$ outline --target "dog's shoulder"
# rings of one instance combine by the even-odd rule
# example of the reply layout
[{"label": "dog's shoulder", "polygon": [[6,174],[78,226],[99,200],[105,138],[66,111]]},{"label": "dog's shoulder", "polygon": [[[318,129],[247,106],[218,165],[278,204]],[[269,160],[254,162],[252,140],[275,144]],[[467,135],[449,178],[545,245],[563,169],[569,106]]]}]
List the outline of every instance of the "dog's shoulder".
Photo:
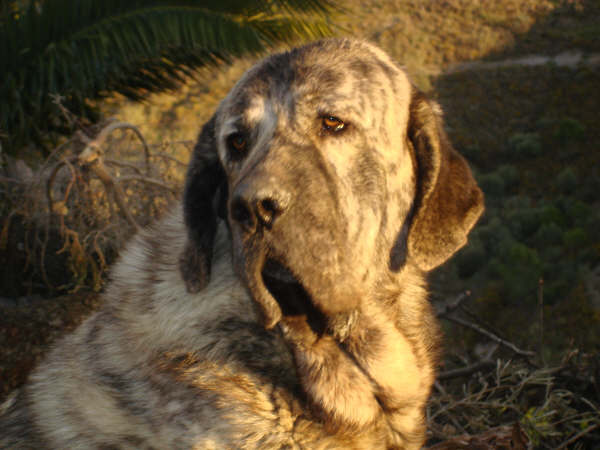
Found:
[{"label": "dog's shoulder", "polygon": [[[250,297],[233,272],[226,226],[219,227],[213,259],[213,272],[210,283],[199,293],[189,294],[177,268],[177,260],[184,244],[185,231],[179,206],[160,221],[138,234],[122,252],[119,262],[113,267],[110,284],[104,295],[104,304],[74,332],[61,339],[31,376],[28,385],[3,406],[1,442],[26,447],[42,441],[51,446],[68,446],[72,444],[174,447],[202,444],[228,447],[247,438],[241,434],[252,428],[255,441],[287,438],[275,409],[286,410],[288,419],[294,415],[293,410],[301,411],[296,395],[298,388],[291,354],[278,332],[266,330],[260,325]],[[166,410],[173,417],[162,417]],[[281,433],[273,433],[274,426]]]}]

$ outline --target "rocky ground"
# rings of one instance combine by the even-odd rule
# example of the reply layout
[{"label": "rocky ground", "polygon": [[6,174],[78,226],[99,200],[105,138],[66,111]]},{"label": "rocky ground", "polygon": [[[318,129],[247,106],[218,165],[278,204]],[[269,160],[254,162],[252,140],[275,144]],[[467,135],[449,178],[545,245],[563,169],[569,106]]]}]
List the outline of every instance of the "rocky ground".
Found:
[{"label": "rocky ground", "polygon": [[98,294],[87,292],[81,292],[71,295],[67,295],[51,299],[44,299],[40,297],[22,297],[18,299],[0,298],[0,401],[4,398],[10,391],[24,382],[32,368],[37,365],[52,342],[64,334],[72,330],[99,306],[100,302]]}]

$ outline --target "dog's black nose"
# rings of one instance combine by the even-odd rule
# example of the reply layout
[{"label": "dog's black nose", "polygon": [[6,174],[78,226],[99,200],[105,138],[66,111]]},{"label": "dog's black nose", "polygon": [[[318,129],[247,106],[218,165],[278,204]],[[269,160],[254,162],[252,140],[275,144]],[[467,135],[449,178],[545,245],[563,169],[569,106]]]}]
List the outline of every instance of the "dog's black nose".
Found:
[{"label": "dog's black nose", "polygon": [[239,224],[247,231],[253,231],[260,226],[270,229],[278,218],[285,213],[289,203],[289,195],[282,191],[276,191],[262,189],[256,190],[244,186],[240,186],[234,190],[231,206],[231,219]]}]

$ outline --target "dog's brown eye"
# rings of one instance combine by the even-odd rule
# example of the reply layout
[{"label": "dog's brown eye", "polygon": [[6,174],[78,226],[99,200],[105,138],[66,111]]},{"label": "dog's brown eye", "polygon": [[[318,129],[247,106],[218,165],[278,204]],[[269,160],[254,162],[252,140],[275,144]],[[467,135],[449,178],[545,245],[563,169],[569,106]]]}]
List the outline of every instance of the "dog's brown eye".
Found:
[{"label": "dog's brown eye", "polygon": [[334,116],[324,116],[322,119],[322,125],[325,130],[336,132],[340,131],[346,127],[345,123],[340,119]]},{"label": "dog's brown eye", "polygon": [[228,146],[230,150],[236,153],[242,153],[246,151],[247,145],[247,139],[245,135],[241,133],[234,133],[228,137]]}]

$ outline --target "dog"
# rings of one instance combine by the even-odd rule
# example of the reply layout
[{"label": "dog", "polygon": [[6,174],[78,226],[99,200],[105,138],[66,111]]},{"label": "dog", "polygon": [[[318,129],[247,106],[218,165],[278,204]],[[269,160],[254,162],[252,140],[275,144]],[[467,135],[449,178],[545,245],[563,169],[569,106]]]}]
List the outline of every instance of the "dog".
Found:
[{"label": "dog", "polygon": [[483,209],[483,197],[465,160],[453,149],[445,133],[439,107],[421,94],[386,53],[367,42],[349,39],[329,39],[270,56],[246,72],[202,128],[189,165],[182,202],[162,220],[134,237],[113,268],[102,307],[54,348],[25,385],[4,404],[0,426],[0,446],[15,448],[376,449],[413,449],[422,447],[426,437],[425,407],[434,379],[441,338],[425,289],[425,275],[462,247]]}]

